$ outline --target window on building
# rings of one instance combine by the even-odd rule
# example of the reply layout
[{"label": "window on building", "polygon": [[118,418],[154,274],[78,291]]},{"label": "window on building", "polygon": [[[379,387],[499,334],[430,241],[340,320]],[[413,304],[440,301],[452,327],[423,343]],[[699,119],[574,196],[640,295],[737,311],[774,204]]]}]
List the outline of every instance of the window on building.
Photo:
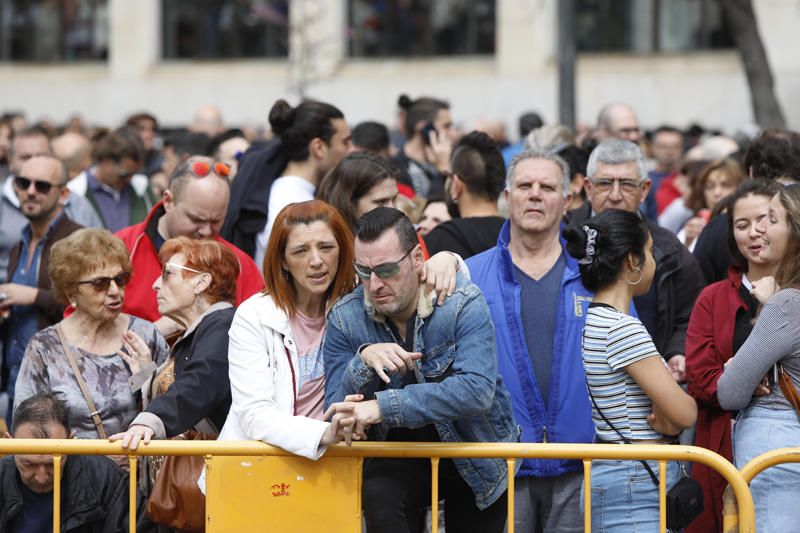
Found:
[{"label": "window on building", "polygon": [[225,59],[283,57],[288,56],[288,10],[289,0],[162,0],[163,57],[167,59]]},{"label": "window on building", "polygon": [[73,0],[69,2],[54,0],[3,0],[0,4],[0,60],[6,62],[65,62],[106,60],[108,53],[108,0]]},{"label": "window on building", "polygon": [[402,57],[425,56],[477,55],[493,54],[495,50],[495,0],[348,0],[349,50],[350,57]]},{"label": "window on building", "polygon": [[581,52],[632,52],[636,53],[677,52],[700,50],[734,48],[733,40],[717,0],[575,0],[577,49]]}]

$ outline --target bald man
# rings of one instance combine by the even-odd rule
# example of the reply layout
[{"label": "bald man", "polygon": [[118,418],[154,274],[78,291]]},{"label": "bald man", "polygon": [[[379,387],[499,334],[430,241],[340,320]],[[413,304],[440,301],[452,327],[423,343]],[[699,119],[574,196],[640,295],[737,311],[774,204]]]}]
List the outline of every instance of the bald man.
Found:
[{"label": "bald man", "polygon": [[193,121],[188,130],[195,133],[203,133],[212,137],[224,131],[223,121],[221,111],[215,105],[206,105],[199,108],[195,112]]},{"label": "bald man", "polygon": [[53,139],[51,143],[53,154],[65,164],[70,179],[73,179],[87,169],[91,164],[91,144],[89,140],[85,135],[74,132],[67,132],[60,136]]},{"label": "bald man", "polygon": [[613,137],[634,142],[638,144],[641,139],[642,134],[637,115],[633,109],[628,105],[623,103],[612,103],[603,107],[598,116],[596,133],[598,140],[602,140]]}]

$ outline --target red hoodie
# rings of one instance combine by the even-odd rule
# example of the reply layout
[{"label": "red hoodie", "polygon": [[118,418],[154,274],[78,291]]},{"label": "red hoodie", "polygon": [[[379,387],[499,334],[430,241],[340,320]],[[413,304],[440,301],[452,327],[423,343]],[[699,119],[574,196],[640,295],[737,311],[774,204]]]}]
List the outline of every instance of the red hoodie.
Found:
[{"label": "red hoodie", "polygon": [[[161,201],[153,207],[144,221],[138,224],[121,229],[116,235],[125,243],[129,251],[132,268],[132,276],[126,290],[123,306],[123,312],[151,321],[157,320],[160,316],[157,310],[156,292],[151,287],[161,273],[162,268],[153,239],[156,235],[158,221],[165,212]],[[218,236],[214,239],[225,245],[234,252],[238,259],[240,267],[240,273],[237,281],[236,306],[265,287],[262,273],[251,257],[227,241]]]}]

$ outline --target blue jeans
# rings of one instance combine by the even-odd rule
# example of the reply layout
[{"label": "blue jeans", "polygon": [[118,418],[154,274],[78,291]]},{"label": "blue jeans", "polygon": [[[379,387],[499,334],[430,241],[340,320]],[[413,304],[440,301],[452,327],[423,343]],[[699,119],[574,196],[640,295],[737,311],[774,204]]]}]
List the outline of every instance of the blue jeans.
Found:
[{"label": "blue jeans", "polygon": [[[735,467],[741,468],[758,455],[782,447],[800,446],[800,422],[794,409],[788,410],[779,410],[753,406],[741,411],[734,426],[733,445]],[[784,464],[770,467],[754,478],[749,487],[754,500],[756,515],[756,529],[759,533],[796,531],[800,520],[800,507],[797,502],[798,487],[800,487],[800,464]]]},{"label": "blue jeans", "polygon": [[[591,489],[591,524],[593,533],[615,532],[626,533],[659,532],[659,494],[658,489],[642,463],[634,460],[595,460],[592,464]],[[668,490],[678,481],[678,464],[670,461],[667,465],[666,489]],[[659,477],[659,466],[657,461],[647,461],[655,475]],[[583,509],[583,500],[584,489],[582,486],[581,506]]]}]

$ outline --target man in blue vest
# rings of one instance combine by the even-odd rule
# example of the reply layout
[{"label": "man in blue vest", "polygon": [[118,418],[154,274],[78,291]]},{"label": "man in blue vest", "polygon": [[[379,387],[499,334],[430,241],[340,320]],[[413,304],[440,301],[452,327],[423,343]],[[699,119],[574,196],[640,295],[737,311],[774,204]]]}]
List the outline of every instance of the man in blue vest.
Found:
[{"label": "man in blue vest", "polygon": [[[577,262],[567,253],[560,235],[561,221],[571,201],[569,167],[560,156],[537,150],[529,150],[515,156],[508,169],[505,192],[510,218],[501,229],[496,246],[467,260],[473,282],[481,288],[488,303],[494,325],[499,370],[511,396],[514,419],[521,426],[521,442],[556,442],[591,443],[594,431],[581,356],[581,341],[586,309],[592,295],[581,283]],[[519,470],[515,484],[515,527],[517,531],[577,532],[583,530],[583,519],[580,507],[582,468],[579,461],[526,459]]]}]

